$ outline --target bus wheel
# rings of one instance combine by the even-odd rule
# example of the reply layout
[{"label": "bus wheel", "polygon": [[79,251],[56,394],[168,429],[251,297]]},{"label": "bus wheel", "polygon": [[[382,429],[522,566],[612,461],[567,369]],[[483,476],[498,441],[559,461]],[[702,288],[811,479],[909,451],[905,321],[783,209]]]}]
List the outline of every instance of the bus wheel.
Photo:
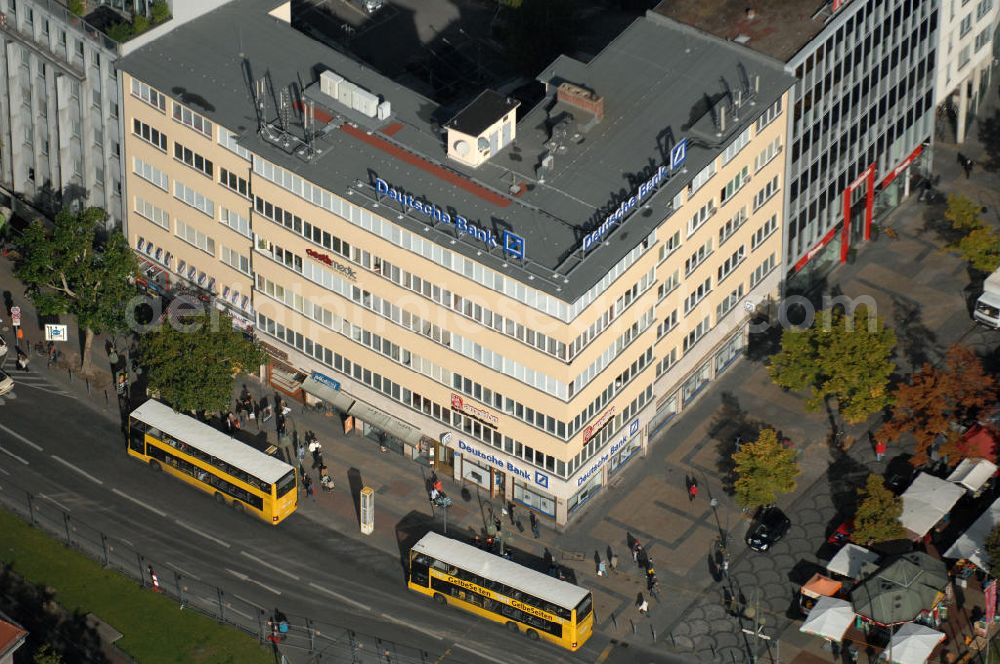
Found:
[{"label": "bus wheel", "polygon": [[516,633],[520,631],[518,625],[512,621],[508,621],[505,625],[508,630],[513,633]]},{"label": "bus wheel", "polygon": [[244,507],[242,503],[235,499],[232,503],[232,507],[235,512],[239,513],[243,513]]},{"label": "bus wheel", "polygon": [[539,640],[539,636],[538,632],[532,629],[528,629],[526,632],[526,636],[527,636],[529,640],[535,641]]},{"label": "bus wheel", "polygon": [[162,470],[160,463],[154,459],[150,459],[149,462],[149,467],[154,471],[158,472]]},{"label": "bus wheel", "polygon": [[447,600],[443,594],[439,593],[434,593],[434,599],[438,604],[443,605],[447,605]]},{"label": "bus wheel", "polygon": [[215,492],[214,497],[217,503],[221,504],[225,504],[226,500],[224,496],[219,492]]}]

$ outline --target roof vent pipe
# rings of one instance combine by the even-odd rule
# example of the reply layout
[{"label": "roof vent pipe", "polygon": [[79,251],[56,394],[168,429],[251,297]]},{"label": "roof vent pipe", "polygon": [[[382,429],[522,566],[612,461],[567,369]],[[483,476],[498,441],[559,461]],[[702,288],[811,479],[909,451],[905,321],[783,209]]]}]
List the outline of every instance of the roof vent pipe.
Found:
[{"label": "roof vent pipe", "polygon": [[756,18],[756,14],[755,10],[751,7],[747,7],[746,10],[746,18],[749,20],[753,20]]}]

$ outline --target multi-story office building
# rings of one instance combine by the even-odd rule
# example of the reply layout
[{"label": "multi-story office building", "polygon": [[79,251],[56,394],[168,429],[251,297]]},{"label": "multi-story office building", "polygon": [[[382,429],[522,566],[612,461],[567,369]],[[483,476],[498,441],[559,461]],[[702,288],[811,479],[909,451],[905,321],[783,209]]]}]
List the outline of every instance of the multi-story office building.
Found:
[{"label": "multi-story office building", "polygon": [[[564,524],[719,374],[740,356],[746,341],[749,311],[779,291],[787,92],[793,81],[773,60],[653,16],[636,21],[589,64],[562,56],[539,74],[548,94],[533,109],[487,89],[456,108],[445,108],[291,28],[286,10],[258,0],[236,0],[183,26],[123,59],[128,239],[141,258],[171,282],[202,290],[254,331],[270,354],[269,380],[289,393],[326,401],[341,414],[344,427],[492,493],[500,493]],[[217,38],[237,31],[240,42]]]},{"label": "multi-story office building", "polygon": [[118,86],[114,64],[120,45],[54,0],[0,0],[0,39],[3,43],[0,52],[0,191],[47,213],[72,200],[107,209],[110,215],[109,226],[120,225],[122,217]]},{"label": "multi-story office building", "polygon": [[[173,18],[126,43],[117,42],[83,18],[73,14],[58,0],[0,0],[0,140],[0,193],[12,200],[16,211],[22,203],[46,215],[71,202],[104,208],[109,213],[108,228],[120,226],[123,219],[122,197],[121,130],[116,60],[131,49],[148,42],[226,0],[168,0]],[[113,3],[120,10],[146,12],[150,3],[144,0]]]},{"label": "multi-story office building", "polygon": [[998,9],[994,0],[942,0],[941,4],[936,81],[936,105],[941,106],[954,122],[954,141],[960,143],[965,140],[968,128],[989,86],[994,55],[993,45],[994,33],[997,29]]},{"label": "multi-story office building", "polygon": [[850,246],[868,237],[873,219],[896,206],[909,190],[911,172],[918,172],[930,161],[926,153],[933,134],[934,92],[939,4],[936,0],[841,0],[792,3],[776,0],[739,3],[728,0],[665,0],[655,10],[680,22],[779,59],[797,80],[787,118],[790,153],[787,164],[785,251],[786,268],[803,287],[834,263],[847,260]]}]

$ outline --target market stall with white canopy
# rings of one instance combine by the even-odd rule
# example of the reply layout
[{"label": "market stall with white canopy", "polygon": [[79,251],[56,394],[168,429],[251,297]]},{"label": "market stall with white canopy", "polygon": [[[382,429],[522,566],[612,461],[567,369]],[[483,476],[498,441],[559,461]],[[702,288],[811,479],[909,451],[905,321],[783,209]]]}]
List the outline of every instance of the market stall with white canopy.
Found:
[{"label": "market stall with white canopy", "polygon": [[985,539],[991,531],[1000,521],[1000,497],[988,507],[988,509],[973,522],[943,554],[944,558],[968,560],[981,570],[989,571],[989,558],[984,546]]},{"label": "market stall with white canopy", "polygon": [[883,653],[892,653],[888,658],[891,664],[925,664],[932,655],[937,646],[946,638],[945,634],[926,626],[911,622],[902,625],[892,637],[889,646]]},{"label": "market stall with white canopy", "polygon": [[829,572],[852,579],[860,579],[866,570],[866,566],[876,564],[879,559],[879,555],[861,546],[849,542],[841,548],[828,563],[826,567]]},{"label": "market stall with white canopy", "polygon": [[835,641],[841,641],[848,628],[852,625],[856,617],[850,602],[837,598],[824,596],[819,598],[806,619],[800,627],[801,632],[811,634]]},{"label": "market stall with white canopy", "polygon": [[922,472],[918,476],[902,496],[903,510],[900,521],[904,528],[911,533],[914,538],[922,538],[951,510],[965,491],[964,487]]}]

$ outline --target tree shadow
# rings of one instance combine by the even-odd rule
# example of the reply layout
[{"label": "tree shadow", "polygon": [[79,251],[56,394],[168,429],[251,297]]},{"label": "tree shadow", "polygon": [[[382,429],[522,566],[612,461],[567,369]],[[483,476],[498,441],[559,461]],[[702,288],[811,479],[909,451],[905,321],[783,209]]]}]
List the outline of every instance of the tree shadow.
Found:
[{"label": "tree shadow", "polygon": [[837,448],[831,448],[831,461],[826,472],[833,506],[840,517],[846,518],[855,514],[858,504],[857,490],[864,484],[870,471],[868,467],[841,450]]},{"label": "tree shadow", "polygon": [[921,322],[922,308],[916,301],[896,295],[892,297],[894,307],[893,319],[900,351],[910,365],[911,371],[915,371],[926,362],[930,360],[928,353],[933,347],[937,339],[936,334]]},{"label": "tree shadow", "polygon": [[744,441],[751,441],[756,439],[761,429],[768,427],[765,422],[751,417],[740,405],[736,394],[724,390],[720,395],[721,405],[716,411],[708,428],[708,435],[717,441],[716,448],[718,454],[716,467],[722,482],[723,491],[730,495],[734,494],[733,484],[735,480],[733,456],[737,449],[737,435]]},{"label": "tree shadow", "polygon": [[945,198],[940,198],[927,205],[923,214],[923,225],[922,229],[923,233],[931,232],[935,234],[940,242],[946,245],[954,245],[965,236],[966,232],[960,229],[956,229],[944,216],[947,207]]},{"label": "tree shadow", "polygon": [[990,172],[993,172],[1000,168],[1000,109],[994,111],[992,116],[981,118],[978,122],[979,127],[978,136],[980,142],[984,148],[987,158],[983,164],[984,169]]}]

